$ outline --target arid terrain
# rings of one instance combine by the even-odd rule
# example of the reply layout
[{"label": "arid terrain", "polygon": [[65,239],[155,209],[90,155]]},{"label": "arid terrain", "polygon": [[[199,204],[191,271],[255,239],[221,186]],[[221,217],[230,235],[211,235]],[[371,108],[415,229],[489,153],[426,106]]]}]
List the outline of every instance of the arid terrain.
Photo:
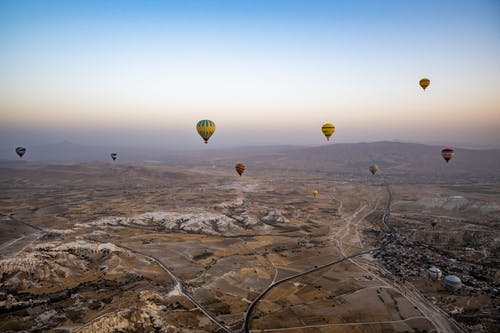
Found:
[{"label": "arid terrain", "polygon": [[[434,174],[426,168],[415,176],[396,158],[374,176],[369,175],[365,161],[353,162],[351,168],[342,164],[328,171],[326,165],[309,169],[304,161],[314,155],[294,159],[299,167],[282,167],[291,164],[296,152],[292,151],[279,157],[265,156],[248,163],[246,172],[241,178],[235,172],[230,158],[218,157],[197,165],[191,161],[166,164],[87,163],[63,164],[2,162],[0,166],[0,331],[107,332],[343,332],[351,333],[406,332],[498,332],[500,328],[499,308],[500,274],[500,188],[498,170],[465,172],[466,167],[448,175],[442,167]],[[434,264],[446,274],[458,275],[464,286],[459,292],[446,289],[441,281],[430,281],[426,270]],[[311,193],[314,188],[320,192],[316,198]]]}]

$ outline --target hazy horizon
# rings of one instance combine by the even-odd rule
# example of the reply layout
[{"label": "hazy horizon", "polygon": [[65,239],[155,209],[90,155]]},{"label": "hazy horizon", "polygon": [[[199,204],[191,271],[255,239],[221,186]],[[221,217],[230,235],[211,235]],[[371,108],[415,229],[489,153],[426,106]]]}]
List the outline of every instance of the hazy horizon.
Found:
[{"label": "hazy horizon", "polygon": [[[274,143],[258,142],[243,144],[233,144],[230,142],[225,142],[215,145],[187,144],[177,142],[173,144],[166,143],[162,141],[150,141],[130,143],[114,143],[111,141],[103,143],[97,139],[93,140],[73,141],[62,137],[52,140],[46,140],[26,142],[18,141],[12,139],[4,140],[0,140],[0,150],[4,151],[13,151],[14,148],[20,146],[27,148],[46,147],[64,145],[87,148],[119,150],[124,149],[133,151],[136,150],[156,150],[160,149],[164,152],[180,152],[184,151],[188,152],[222,150],[229,149],[262,148],[284,148],[288,147],[295,148],[311,148],[320,147],[338,144],[366,144],[389,143],[413,144],[429,146],[444,147],[451,147],[461,149],[484,150],[500,150],[500,144],[495,143],[482,145],[483,144],[468,144],[464,142],[424,141],[417,141],[397,139],[384,139],[369,141],[365,140],[353,141],[322,141],[315,143]],[[13,154],[13,159],[17,159],[17,155]]]},{"label": "hazy horizon", "polygon": [[[317,146],[327,143],[319,129],[324,122],[332,122],[338,127],[332,142],[400,141],[482,148],[500,148],[500,3],[493,1],[423,1],[416,3],[393,1],[378,2],[362,1],[329,2],[325,1],[171,1],[167,2],[145,1],[1,1],[0,6],[0,147],[57,143],[65,140],[85,145],[132,147],[164,147],[168,149],[205,149],[194,127],[199,119],[212,119],[218,128],[208,144],[212,148],[221,148],[260,145],[294,145]],[[431,78],[431,86],[425,92],[417,85],[421,77]]]}]

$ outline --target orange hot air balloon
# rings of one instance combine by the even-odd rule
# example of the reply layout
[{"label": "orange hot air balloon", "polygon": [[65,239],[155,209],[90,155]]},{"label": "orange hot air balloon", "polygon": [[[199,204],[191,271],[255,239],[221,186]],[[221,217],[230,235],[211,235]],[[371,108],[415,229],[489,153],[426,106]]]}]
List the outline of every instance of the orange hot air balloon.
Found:
[{"label": "orange hot air balloon", "polygon": [[443,148],[441,152],[442,157],[443,157],[448,164],[449,160],[453,158],[455,154],[454,150],[450,148]]},{"label": "orange hot air balloon", "polygon": [[239,164],[236,164],[235,169],[240,176],[241,176],[246,169],[245,165],[241,163],[237,163]]}]

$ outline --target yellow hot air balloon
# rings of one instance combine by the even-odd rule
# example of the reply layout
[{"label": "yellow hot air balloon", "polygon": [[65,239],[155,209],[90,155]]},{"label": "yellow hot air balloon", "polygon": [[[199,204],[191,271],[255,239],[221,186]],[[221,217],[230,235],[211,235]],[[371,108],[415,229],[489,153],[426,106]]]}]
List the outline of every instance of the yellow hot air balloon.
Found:
[{"label": "yellow hot air balloon", "polygon": [[369,170],[372,174],[373,176],[379,169],[377,165],[371,165],[369,168]]},{"label": "yellow hot air balloon", "polygon": [[420,86],[423,88],[424,92],[426,89],[430,84],[430,80],[427,78],[422,78],[419,82]]},{"label": "yellow hot air balloon", "polygon": [[331,123],[325,123],[322,127],[321,129],[323,133],[327,139],[328,140],[330,140],[330,138],[333,134],[335,131],[335,126]]},{"label": "yellow hot air balloon", "polygon": [[315,198],[319,193],[318,190],[313,190],[312,193]]},{"label": "yellow hot air balloon", "polygon": [[207,144],[209,139],[213,134],[215,131],[216,127],[214,122],[210,120],[201,120],[197,123],[196,128],[199,134],[203,139],[205,142],[205,144]]}]

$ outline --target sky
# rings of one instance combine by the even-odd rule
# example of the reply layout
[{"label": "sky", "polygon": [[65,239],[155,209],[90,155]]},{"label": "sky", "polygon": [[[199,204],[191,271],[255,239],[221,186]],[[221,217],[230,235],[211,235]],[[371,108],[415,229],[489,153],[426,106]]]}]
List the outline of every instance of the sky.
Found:
[{"label": "sky", "polygon": [[[64,141],[101,146],[162,147],[180,149],[200,148],[202,141],[195,131],[196,121],[211,118],[218,127],[209,144],[213,147],[257,145],[319,145],[327,144],[320,130],[322,123],[331,122],[337,127],[332,142],[364,142],[392,140],[478,147],[500,147],[500,1],[381,1],[202,0],[160,1],[45,1],[0,0],[0,146],[32,145]],[[422,77],[429,77],[432,85],[424,92],[417,84]]]}]

